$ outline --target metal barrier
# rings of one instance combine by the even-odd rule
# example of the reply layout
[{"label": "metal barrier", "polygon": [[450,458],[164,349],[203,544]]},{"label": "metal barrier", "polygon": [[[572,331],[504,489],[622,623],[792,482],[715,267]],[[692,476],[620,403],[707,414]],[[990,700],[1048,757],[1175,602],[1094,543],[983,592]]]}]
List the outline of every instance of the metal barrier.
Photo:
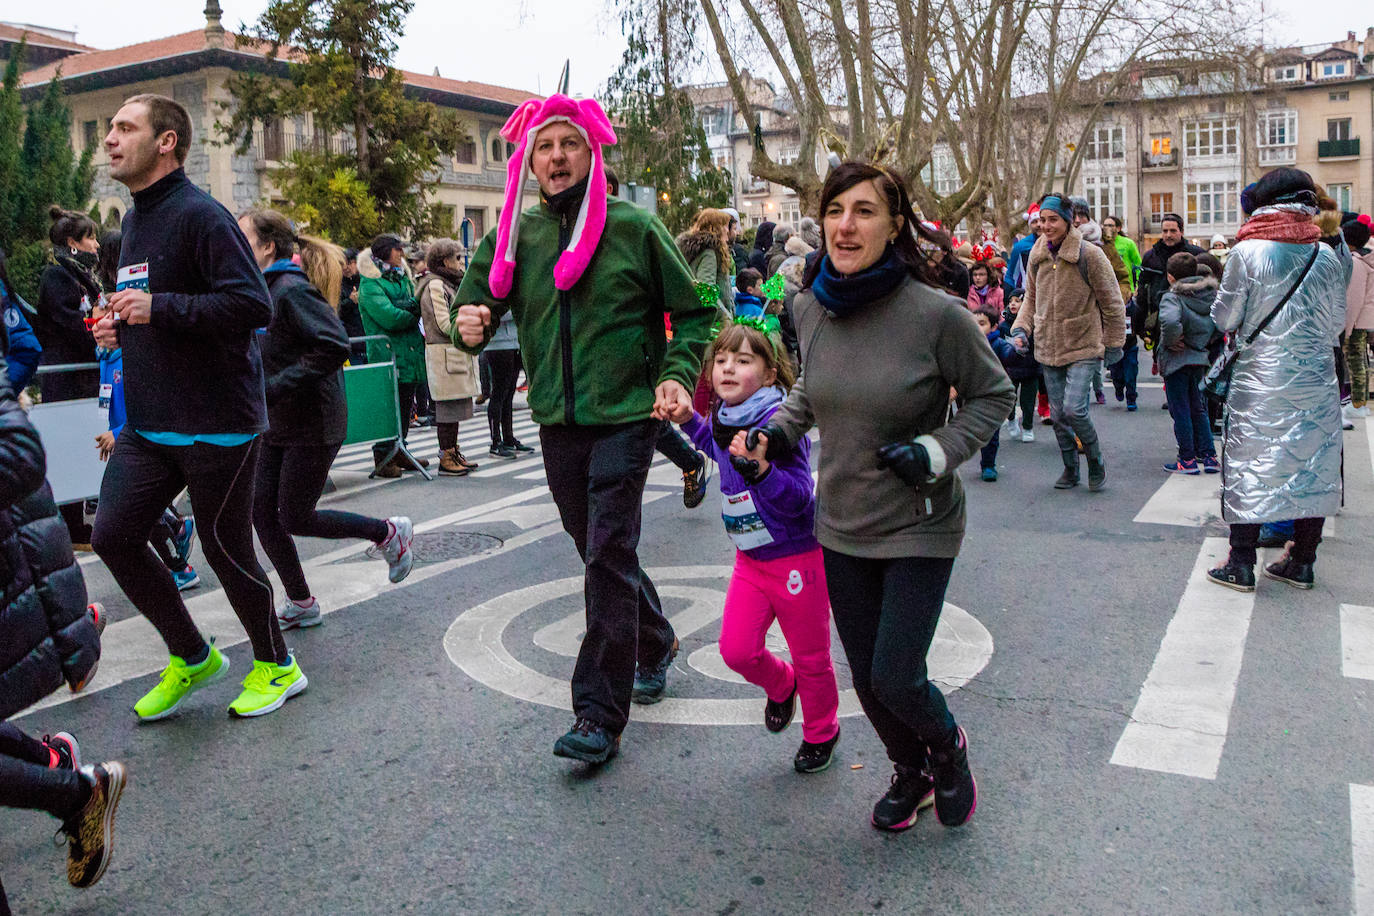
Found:
[{"label": "metal barrier", "polygon": [[[378,470],[400,454],[429,481],[434,478],[416,459],[407,448],[401,436],[402,430],[408,430],[409,417],[400,417],[398,385],[394,357],[386,362],[344,367],[345,397],[348,409],[348,425],[344,445],[391,441],[392,447],[384,460],[378,462],[368,478],[374,478]],[[380,341],[391,351],[391,341],[385,334],[349,338],[349,343]]]}]

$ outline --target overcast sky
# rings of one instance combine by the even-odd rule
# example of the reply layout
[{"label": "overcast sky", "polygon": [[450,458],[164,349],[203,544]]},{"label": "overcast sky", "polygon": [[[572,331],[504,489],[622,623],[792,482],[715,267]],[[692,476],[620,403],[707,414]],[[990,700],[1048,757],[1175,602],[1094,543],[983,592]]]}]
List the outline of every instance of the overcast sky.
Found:
[{"label": "overcast sky", "polygon": [[[608,12],[608,0],[417,0],[398,58],[401,68],[428,73],[438,66],[442,76],[546,92],[553,90],[565,59],[572,59],[571,90],[593,95],[618,65],[624,44],[618,20]],[[202,27],[204,0],[70,0],[51,8],[22,4],[19,0],[0,0],[0,19],[77,30],[77,40],[101,48],[111,48]],[[1264,0],[1278,24],[1265,32],[1269,45],[1317,43],[1339,39],[1350,29],[1362,37],[1374,21],[1374,5],[1365,0]],[[265,0],[221,0],[226,28],[236,29],[241,22],[254,20],[266,5]],[[1216,26],[1225,29],[1228,4],[1223,0],[1209,0],[1217,9]]]}]

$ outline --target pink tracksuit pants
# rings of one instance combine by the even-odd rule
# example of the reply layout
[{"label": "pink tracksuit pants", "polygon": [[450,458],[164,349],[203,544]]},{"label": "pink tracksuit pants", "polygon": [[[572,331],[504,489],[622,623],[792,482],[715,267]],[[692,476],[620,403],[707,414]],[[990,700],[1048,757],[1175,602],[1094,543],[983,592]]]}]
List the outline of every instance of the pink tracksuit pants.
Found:
[{"label": "pink tracksuit pants", "polygon": [[[739,550],[725,600],[719,649],[728,667],[765,691],[770,701],[785,702],[796,685],[804,721],[803,740],[816,744],[831,739],[838,730],[838,691],[831,657],[829,601],[821,549],[767,561],[754,560]],[[766,649],[765,635],[776,618],[793,657],[790,665]]]}]

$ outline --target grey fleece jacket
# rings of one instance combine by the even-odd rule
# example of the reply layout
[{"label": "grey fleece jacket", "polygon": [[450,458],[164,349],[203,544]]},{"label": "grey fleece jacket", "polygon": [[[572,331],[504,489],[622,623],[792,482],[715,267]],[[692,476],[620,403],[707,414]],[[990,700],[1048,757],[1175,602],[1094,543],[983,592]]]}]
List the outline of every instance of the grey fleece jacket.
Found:
[{"label": "grey fleece jacket", "polygon": [[1219,285],[1217,279],[1207,275],[1177,280],[1160,300],[1159,322],[1160,340],[1155,352],[1161,377],[1169,376],[1180,369],[1192,365],[1208,366],[1211,362],[1205,347],[1217,329],[1211,318],[1211,310]]},{"label": "grey fleece jacket", "polygon": [[[790,444],[798,441],[815,424],[822,429],[816,533],[822,546],[854,557],[957,557],[965,528],[965,495],[954,469],[989,441],[1015,401],[1013,386],[963,301],[908,277],[894,292],[847,318],[832,318],[807,289],[795,296],[794,313],[805,371],[770,422]],[[877,467],[876,451],[881,445],[916,438],[928,450],[933,476],[915,491],[891,471]],[[947,420],[951,387],[964,399],[955,419]]]}]

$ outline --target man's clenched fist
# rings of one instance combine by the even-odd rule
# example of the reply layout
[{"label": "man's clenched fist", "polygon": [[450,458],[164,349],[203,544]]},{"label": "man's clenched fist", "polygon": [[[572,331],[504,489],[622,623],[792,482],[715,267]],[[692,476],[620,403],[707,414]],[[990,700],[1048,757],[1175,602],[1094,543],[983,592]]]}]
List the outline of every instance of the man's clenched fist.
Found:
[{"label": "man's clenched fist", "polygon": [[475,347],[481,345],[485,338],[485,329],[491,325],[492,318],[490,309],[485,305],[478,305],[468,304],[458,307],[456,322],[460,337],[464,344]]}]

